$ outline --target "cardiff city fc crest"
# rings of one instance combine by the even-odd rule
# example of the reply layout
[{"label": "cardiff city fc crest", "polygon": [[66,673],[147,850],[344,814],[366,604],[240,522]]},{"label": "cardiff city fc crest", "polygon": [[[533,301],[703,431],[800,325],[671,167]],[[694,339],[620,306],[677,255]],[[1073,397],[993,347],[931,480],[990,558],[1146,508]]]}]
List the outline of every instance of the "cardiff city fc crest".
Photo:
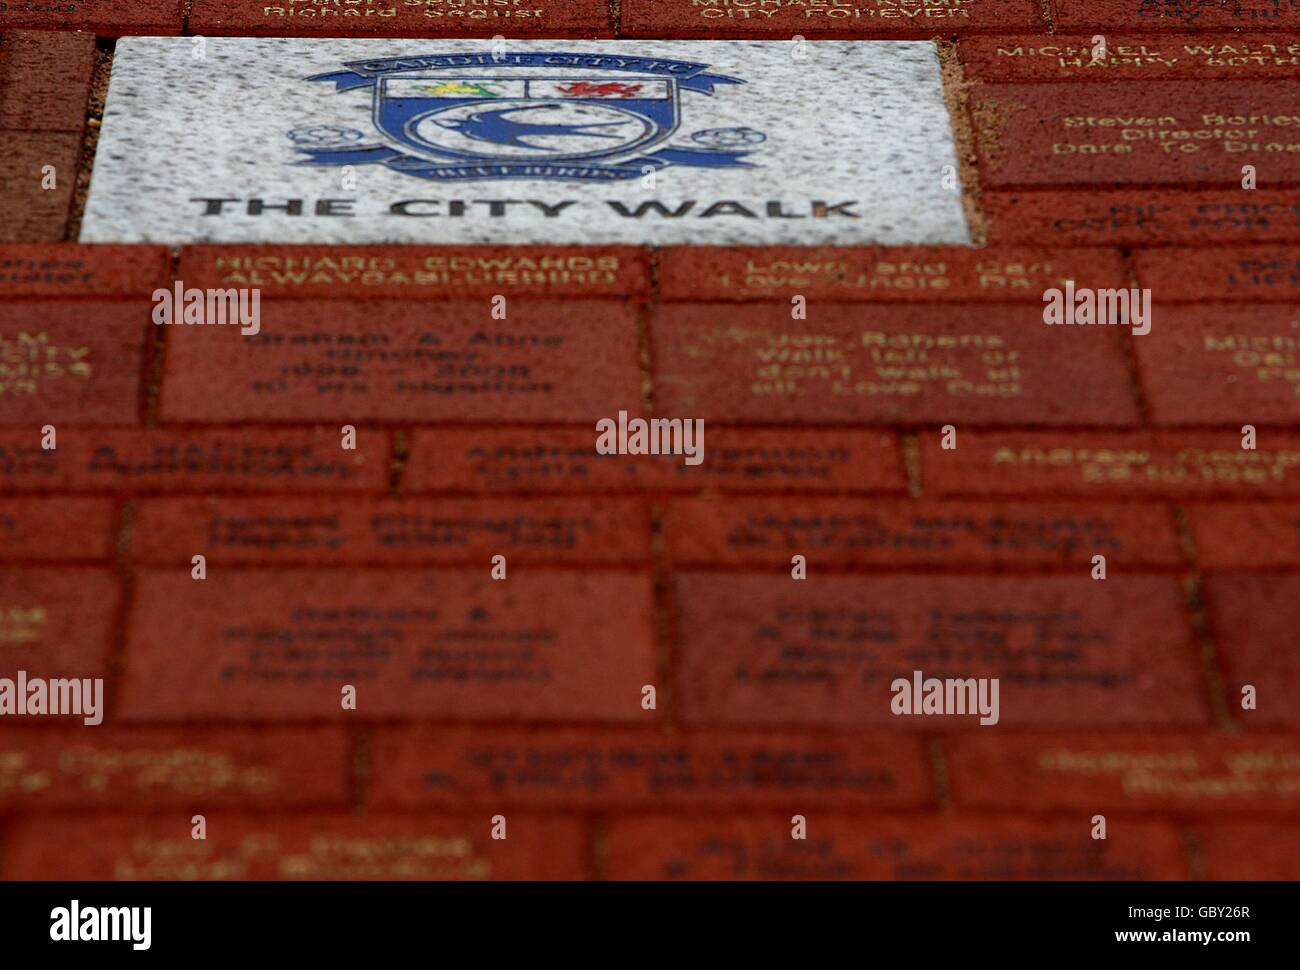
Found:
[{"label": "cardiff city fc crest", "polygon": [[310,77],[306,80],[333,82],[340,93],[368,88],[373,99],[374,136],[343,126],[319,125],[295,129],[288,134],[296,149],[308,155],[297,164],[322,166],[376,164],[419,178],[442,181],[512,179],[622,181],[673,165],[713,168],[753,167],[746,159],[765,139],[765,134],[748,128],[709,128],[681,135],[683,101],[695,95],[713,96],[715,86],[743,84],[739,79],[707,73],[708,65],[655,58],[553,52],[483,53],[429,55],[344,64],[348,70]]}]

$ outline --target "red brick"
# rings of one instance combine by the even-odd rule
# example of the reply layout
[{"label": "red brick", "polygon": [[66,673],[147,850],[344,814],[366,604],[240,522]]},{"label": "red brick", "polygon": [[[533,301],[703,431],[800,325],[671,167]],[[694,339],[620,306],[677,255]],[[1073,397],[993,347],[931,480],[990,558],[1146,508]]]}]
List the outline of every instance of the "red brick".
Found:
[{"label": "red brick", "polygon": [[0,424],[32,426],[32,434],[47,424],[134,424],[137,420],[143,355],[148,317],[148,307],[130,302],[12,302],[0,302]]},{"label": "red brick", "polygon": [[576,821],[507,816],[507,840],[492,840],[490,815],[450,818],[355,817],[331,814],[256,817],[232,816],[209,820],[206,840],[192,839],[188,815],[148,818],[99,817],[91,820],[54,816],[21,820],[7,835],[2,877],[23,880],[181,880],[190,881],[267,880],[458,880],[581,879],[590,876],[590,851],[585,825]]},{"label": "red brick", "polygon": [[130,558],[159,566],[186,563],[198,552],[215,564],[397,564],[434,563],[487,564],[496,553],[521,563],[648,563],[651,553],[650,508],[635,499],[518,499],[506,500],[450,499],[431,505],[428,501],[323,497],[290,501],[280,498],[147,498],[137,507]]},{"label": "red brick", "polygon": [[594,450],[596,431],[585,428],[492,428],[416,430],[410,438],[410,456],[403,481],[404,491],[461,491],[474,493],[599,492],[765,491],[902,492],[907,487],[898,439],[894,434],[862,430],[770,429],[711,426],[706,427],[706,460],[699,465],[687,466],[680,456],[600,456]]},{"label": "red brick", "polygon": [[[0,212],[0,242],[57,242],[65,237],[70,205],[81,153],[81,136],[75,133],[53,132],[4,132],[4,150],[0,155],[0,197],[6,201]],[[47,165],[54,168],[54,188],[43,189]]]},{"label": "red brick", "polygon": [[60,431],[55,452],[41,449],[39,429],[0,431],[0,486],[9,491],[69,490],[132,494],[233,492],[290,493],[325,491],[378,491],[387,487],[389,442],[387,434],[361,429],[355,451],[343,451],[339,428],[269,429],[242,427],[231,429],[100,429],[75,427]]},{"label": "red brick", "polygon": [[650,275],[646,251],[633,247],[579,247],[261,246],[199,246],[182,249],[178,276],[190,287],[259,287],[264,297],[316,299],[368,297],[374,299],[491,297],[498,294],[544,298],[642,297],[648,293]]},{"label": "red brick", "polygon": [[24,131],[54,131],[81,132],[83,128],[92,73],[96,57],[95,39],[91,34],[12,31],[0,38],[0,129]]},{"label": "red brick", "polygon": [[1300,567],[1300,503],[1197,503],[1187,506],[1200,564],[1208,569],[1253,569]]},{"label": "red brick", "polygon": [[[640,706],[642,685],[654,684],[650,576],[641,573],[528,571],[516,565],[506,581],[492,581],[486,561],[479,570],[450,572],[228,571],[210,562],[206,581],[191,580],[188,566],[140,573],[129,632],[122,711],[134,719],[288,719],[354,717],[571,719],[582,721],[654,721]],[[357,687],[357,711],[341,712],[340,691],[345,683]]]},{"label": "red brick", "polygon": [[486,36],[527,37],[612,37],[610,6],[606,0],[427,0],[280,0],[271,4],[263,0],[196,0],[188,21],[189,32],[210,34],[296,36],[321,35],[335,37],[373,36],[410,37]]},{"label": "red brick", "polygon": [[[979,134],[982,183],[991,186],[1086,184],[1130,184],[1197,185],[1241,189],[1243,164],[1255,165],[1264,185],[1300,182],[1300,138],[1285,120],[1291,118],[1299,88],[1269,82],[1199,80],[1154,84],[1116,83],[1103,88],[1049,84],[985,85],[972,90],[971,107]],[[1279,124],[1248,121],[1258,117],[1285,119]],[[1082,124],[1083,118],[1113,122],[1108,126]],[[1212,117],[1248,119],[1240,122],[1204,120]],[[1176,139],[1178,132],[1191,132],[1193,137]],[[1156,138],[1162,131],[1170,135],[1165,141]],[[1197,139],[1197,132],[1215,133]]]},{"label": "red brick", "polygon": [[0,299],[80,297],[150,296],[156,288],[170,286],[171,255],[166,247],[135,245],[82,245],[67,243],[50,244],[0,245]]},{"label": "red brick", "polygon": [[619,302],[508,302],[508,320],[493,321],[488,299],[476,302],[442,302],[435,318],[425,302],[295,301],[262,302],[260,335],[245,337],[237,326],[169,327],[161,408],[165,419],[216,422],[263,420],[549,421],[590,421],[636,406],[640,396],[635,311]]},{"label": "red brick", "polygon": [[926,495],[1104,496],[1109,499],[1142,496],[1195,496],[1264,497],[1300,495],[1300,435],[1268,432],[1256,451],[1242,450],[1239,430],[1149,433],[959,432],[956,450],[942,451],[938,430],[920,434],[921,479]]},{"label": "red brick", "polygon": [[946,767],[952,794],[957,810],[1150,814],[1165,817],[1216,817],[1226,813],[1300,815],[1300,737],[1282,735],[1246,736],[1209,731],[1172,734],[1120,734],[972,733],[944,740]]},{"label": "red brick", "polygon": [[[784,308],[695,304],[662,306],[651,312],[656,411],[665,416],[725,421],[919,424],[960,419],[966,425],[1127,425],[1136,421],[1136,409],[1115,328],[1055,328],[1042,325],[1041,306],[813,306],[806,321],[792,320]],[[958,346],[937,346],[943,340]]]},{"label": "red brick", "polygon": [[1015,82],[1059,80],[1066,81],[1257,79],[1293,79],[1300,64],[1300,37],[1274,34],[1228,34],[1116,35],[1107,33],[1105,57],[1094,59],[1091,36],[1063,36],[1025,35],[1010,37],[961,37],[957,46],[965,77],[984,80]]},{"label": "red brick", "polygon": [[[1248,880],[1293,881],[1300,880],[1300,850],[1297,845],[1294,824],[1239,824],[1208,825],[1197,830],[1198,841],[1204,858],[1205,878],[1212,880]],[[1248,928],[1249,922],[1244,919],[1240,921],[1240,929]]]},{"label": "red brick", "polygon": [[529,807],[535,809],[575,809],[757,806],[794,808],[811,803],[823,809],[927,807],[932,801],[929,763],[919,738],[905,737],[891,739],[807,733],[676,732],[633,730],[480,730],[382,729],[371,742],[371,801],[376,807],[409,809]]},{"label": "red brick", "polygon": [[106,560],[112,556],[117,519],[111,500],[95,498],[24,498],[0,496],[0,559],[37,561],[48,560]]},{"label": "red brick", "polygon": [[1137,251],[1133,256],[1140,285],[1152,289],[1161,301],[1199,302],[1204,300],[1245,301],[1300,301],[1300,247],[1262,246],[1228,248],[1174,248]]},{"label": "red brick", "polygon": [[1106,840],[1093,840],[1087,816],[1071,821],[1047,822],[1025,819],[948,819],[932,816],[905,819],[824,815],[808,810],[806,841],[792,840],[790,817],[680,819],[667,817],[616,819],[607,825],[604,875],[611,879],[763,880],[828,879],[946,880],[1181,879],[1187,876],[1181,838],[1172,826],[1113,819]]},{"label": "red brick", "polygon": [[[1199,668],[1176,579],[1157,576],[1123,576],[1095,582],[1085,573],[1077,577],[817,576],[814,561],[807,581],[792,580],[785,565],[763,576],[699,572],[678,572],[675,587],[679,652],[676,683],[690,724],[872,726],[914,730],[991,731],[1018,725],[1202,724],[1207,720]],[[1000,679],[1000,724],[981,726],[977,715],[925,716],[893,715],[891,682],[920,670],[925,677],[996,678]]]},{"label": "red brick", "polygon": [[827,248],[790,247],[762,248],[670,247],[659,252],[661,298],[665,300],[779,300],[788,304],[794,294],[804,295],[808,301],[855,302],[954,302],[1027,300],[1040,303],[1044,288],[1060,286],[1069,278],[1080,286],[1107,287],[1126,285],[1126,275],[1117,250],[975,250],[963,247]]},{"label": "red brick", "polygon": [[[0,569],[0,672],[0,676],[12,678],[17,670],[24,669],[33,677],[105,677],[113,625],[119,597],[118,585],[107,569],[9,567]],[[113,720],[113,710],[106,713],[105,722]]]},{"label": "red brick", "polygon": [[[1291,644],[1300,614],[1300,576],[1216,575],[1205,581],[1205,598],[1218,650],[1217,655],[1224,672],[1224,686],[1229,707],[1241,723],[1250,726],[1279,725],[1300,726],[1300,706],[1296,702],[1296,686],[1300,681],[1300,655],[1283,645]],[[1257,710],[1242,710],[1242,689],[1247,684],[1257,688]]]},{"label": "red brick", "polygon": [[715,38],[760,36],[769,39],[788,39],[797,35],[808,37],[924,37],[968,31],[1030,29],[1043,25],[1042,8],[1032,0],[961,0],[957,4],[933,0],[814,0],[767,5],[740,3],[735,0],[621,0],[621,35],[630,37]]},{"label": "red brick", "polygon": [[[989,222],[989,240],[995,244],[1030,243],[1056,245],[1099,245],[1206,244],[1279,240],[1300,240],[1300,202],[1293,191],[1261,189],[1246,192],[1238,187],[1216,191],[1128,190],[1086,191],[984,191],[980,204]],[[1261,184],[1269,185],[1266,175]]]},{"label": "red brick", "polygon": [[78,0],[66,2],[59,0],[0,0],[0,28],[28,28],[91,31],[102,36],[115,36],[131,34],[178,34],[182,24],[182,0]]},{"label": "red brick", "polygon": [[811,568],[922,565],[960,567],[1060,567],[1088,573],[1093,555],[1104,554],[1111,568],[1181,565],[1181,557],[1171,512],[1151,503],[1005,502],[960,502],[811,498],[796,499],[726,498],[675,499],[665,507],[664,522],[669,557],[674,562],[691,565],[743,565],[784,569],[794,554],[806,555]]},{"label": "red brick", "polygon": [[1053,19],[1058,28],[1093,27],[1136,30],[1165,29],[1181,30],[1194,29],[1212,30],[1229,28],[1238,30],[1289,29],[1300,27],[1300,3],[1295,0],[1052,0]]},{"label": "red brick", "polygon": [[1300,338],[1294,308],[1285,306],[1209,305],[1159,307],[1160,290],[1153,295],[1157,308],[1151,334],[1133,341],[1152,422],[1163,425],[1223,425],[1239,430],[1243,424],[1292,425],[1300,422],[1300,368],[1295,367]]},{"label": "red brick", "polygon": [[350,747],[342,728],[285,729],[245,728],[186,730],[171,728],[124,729],[102,726],[94,730],[34,728],[6,731],[0,742],[0,811],[42,813],[62,809],[154,812],[238,808],[276,809],[288,805],[346,808],[349,801]]}]

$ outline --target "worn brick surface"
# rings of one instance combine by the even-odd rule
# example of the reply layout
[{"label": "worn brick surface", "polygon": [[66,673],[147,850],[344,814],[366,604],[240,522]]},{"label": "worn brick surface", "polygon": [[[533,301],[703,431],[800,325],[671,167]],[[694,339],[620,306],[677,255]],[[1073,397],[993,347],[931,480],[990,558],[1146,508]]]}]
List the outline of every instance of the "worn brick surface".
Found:
[{"label": "worn brick surface", "polygon": [[636,406],[640,395],[633,310],[616,302],[507,303],[508,320],[493,320],[490,300],[446,303],[433,321],[424,302],[265,301],[260,334],[245,335],[235,326],[170,327],[160,413],[168,421],[227,422],[259,420],[294,421],[436,420],[591,421]]},{"label": "worn brick surface", "polygon": [[1100,249],[1063,251],[1016,249],[973,250],[968,248],[911,247],[851,248],[772,247],[766,248],[670,247],[659,252],[660,296],[665,300],[749,300],[774,299],[788,302],[796,294],[810,301],[844,302],[1039,301],[1044,288],[1061,286],[1071,278],[1080,286],[1105,287],[1123,285],[1124,268],[1118,251]]},{"label": "worn brick surface", "polygon": [[943,740],[944,755],[953,798],[958,810],[1116,812],[1213,819],[1225,813],[1300,816],[1300,737],[1293,735],[1245,735],[1206,731],[1177,733],[1088,732],[1044,733],[971,732]]},{"label": "worn brick surface", "polygon": [[506,581],[490,581],[488,561],[475,571],[401,572],[233,571],[212,559],[205,582],[192,580],[187,562],[169,571],[144,571],[132,606],[122,709],[132,719],[260,718],[271,720],[340,718],[342,685],[356,686],[359,717],[569,719],[584,721],[653,721],[640,705],[642,685],[654,683],[649,576],[641,573],[523,571],[517,564]]},{"label": "worn brick surface", "polygon": [[[784,308],[676,303],[658,308],[651,316],[657,411],[665,416],[688,415],[722,421],[920,424],[958,419],[973,425],[1128,425],[1136,421],[1136,411],[1115,328],[1048,328],[1041,324],[1041,307],[925,306],[821,306],[811,311],[807,320],[794,320]],[[1084,396],[1090,403],[1085,412],[1077,404]]]},{"label": "worn brick surface", "polygon": [[932,816],[907,819],[831,816],[811,817],[806,840],[792,840],[789,817],[768,817],[691,819],[662,817],[616,820],[607,828],[606,876],[615,879],[782,879],[1002,879],[1178,879],[1187,877],[1178,831],[1171,826],[1148,823],[1113,824],[1106,840],[1092,840],[1086,821],[1040,822],[1024,819],[945,820]]},{"label": "worn brick surface", "polygon": [[40,244],[0,244],[0,300],[30,298],[149,296],[159,287],[167,287],[170,282],[170,254],[166,247],[111,245]]},{"label": "worn brick surface", "polygon": [[1242,30],[1291,29],[1300,28],[1300,4],[1293,0],[1050,0],[1053,19],[1058,26],[1066,28],[1098,27],[1127,30],[1171,29],[1176,30],[1219,30],[1227,28]]},{"label": "worn brick surface", "polygon": [[0,209],[0,242],[56,242],[65,238],[67,220],[80,157],[81,139],[79,134],[68,132],[2,132],[3,147],[0,151],[0,197],[6,201]]},{"label": "worn brick surface", "polygon": [[955,3],[938,0],[779,0],[767,3],[738,0],[620,0],[621,29],[624,36],[701,38],[752,37],[787,40],[796,35],[807,37],[925,37],[971,31],[1032,29],[1043,24],[1042,8],[1032,0],[961,0]]},{"label": "worn brick surface", "polygon": [[44,727],[9,730],[0,739],[0,814],[60,810],[134,811],[178,814],[187,809],[275,809],[281,806],[346,807],[351,749],[343,730],[332,728],[229,728],[199,731],[170,728],[51,729]]},{"label": "worn brick surface", "polygon": [[94,37],[88,33],[67,33],[11,31],[0,37],[0,130],[81,132],[83,128],[96,52]]},{"label": "worn brick surface", "polygon": [[112,553],[117,519],[112,501],[102,498],[40,498],[0,496],[0,560],[107,560]]},{"label": "worn brick surface", "polygon": [[900,443],[894,434],[868,430],[770,429],[706,425],[706,461],[691,467],[679,456],[602,456],[595,452],[596,431],[584,428],[492,428],[417,430],[411,437],[411,452],[403,482],[407,491],[528,492],[768,491],[903,492],[906,486]]},{"label": "worn brick surface", "polygon": [[[1295,700],[1295,686],[1300,678],[1300,655],[1280,646],[1288,643],[1297,622],[1297,604],[1300,600],[1300,575],[1216,575],[1206,581],[1205,597],[1225,678],[1225,692],[1241,723],[1251,726],[1300,724],[1300,707]],[[1256,710],[1242,709],[1242,689],[1249,684],[1257,690]]]},{"label": "worn brick surface", "polygon": [[[1300,247],[1270,246],[1236,246],[1205,249],[1183,247],[1135,252],[1134,261],[1140,285],[1152,289],[1162,303],[1173,300],[1192,302],[1211,300],[1230,304],[1261,301],[1300,302]],[[1236,320],[1236,311],[1225,308],[1231,322]]]},{"label": "worn brick surface", "polygon": [[380,730],[372,742],[372,757],[378,768],[371,797],[377,808],[523,807],[569,809],[660,809],[667,807],[725,809],[808,805],[847,809],[925,807],[933,800],[926,753],[917,738],[888,739],[805,732],[669,732],[638,730],[481,730],[416,728]]},{"label": "worn brick surface", "polygon": [[1136,496],[1215,496],[1241,498],[1300,495],[1300,435],[1271,431],[1255,450],[1242,449],[1240,427],[1213,431],[1179,431],[1108,433],[1085,432],[1003,432],[959,431],[955,450],[943,450],[939,430],[921,433],[919,450],[922,482],[927,495],[1092,496],[1120,499]]},{"label": "worn brick surface", "polygon": [[26,492],[51,490],[134,493],[256,492],[289,493],[316,491],[381,491],[389,480],[388,457],[391,445],[386,434],[366,429],[358,433],[357,450],[343,450],[338,428],[243,428],[233,429],[140,429],[70,428],[59,431],[57,450],[43,450],[39,428],[0,430],[0,484],[5,490]]},{"label": "worn brick surface", "polygon": [[15,301],[0,303],[0,425],[30,425],[34,431],[48,424],[58,425],[105,424],[130,425],[137,422],[144,346],[148,323],[148,305],[131,302],[64,303]]},{"label": "worn brick surface", "polygon": [[992,730],[975,716],[894,715],[891,710],[893,680],[913,677],[1000,678],[1000,724],[1073,726],[1137,724],[1193,725],[1206,722],[1204,691],[1178,584],[1171,577],[1133,576],[1094,582],[1086,573],[1073,577],[817,576],[814,559],[807,581],[791,580],[788,565],[775,564],[769,576],[678,572],[674,591],[679,655],[676,685],[691,724],[756,724],[867,725],[915,730]]},{"label": "worn brick surface", "polygon": [[1293,108],[1299,88],[1278,82],[1202,80],[1144,84],[1116,84],[1101,88],[1048,84],[984,85],[972,94],[972,114],[980,134],[983,178],[988,185],[1143,184],[1240,187],[1245,163],[1261,167],[1275,184],[1300,182],[1300,117]]},{"label": "worn brick surface", "polygon": [[1238,187],[1203,191],[1091,190],[1087,192],[1040,190],[986,191],[981,200],[991,242],[1002,244],[1034,242],[1049,245],[1180,245],[1287,240],[1300,240],[1300,202],[1293,191],[1272,188],[1267,174],[1256,190],[1247,193]]},{"label": "worn brick surface", "polygon": [[335,814],[296,814],[290,818],[227,817],[210,827],[207,840],[192,839],[188,815],[175,814],[157,819],[111,817],[87,820],[55,816],[25,820],[9,830],[1,874],[5,879],[180,880],[192,881],[269,880],[451,880],[579,879],[591,876],[584,823],[576,821],[519,816],[508,818],[508,840],[491,840],[488,817],[357,818]]},{"label": "worn brick surface", "polygon": [[793,554],[805,555],[814,569],[829,566],[1064,567],[1086,572],[1094,555],[1103,554],[1111,567],[1179,566],[1181,559],[1172,513],[1153,503],[1005,502],[917,502],[909,500],[790,498],[730,498],[678,500],[667,506],[664,519],[668,554],[673,561],[690,565],[739,565],[775,567],[788,563]]},{"label": "worn brick surface", "polygon": [[979,80],[1025,82],[1056,80],[1106,82],[1121,80],[1293,79],[1300,64],[1300,34],[1238,33],[1193,34],[1106,34],[1104,54],[1094,46],[1090,35],[1026,35],[1007,37],[962,37],[957,44],[965,77]]},{"label": "worn brick surface", "polygon": [[581,297],[634,297],[647,295],[650,273],[646,251],[631,247],[515,247],[335,246],[195,246],[182,249],[178,274],[191,287],[257,287],[265,297],[314,299],[355,298],[391,299],[491,297],[502,293],[514,296],[570,298]]},{"label": "worn brick surface", "polygon": [[262,0],[195,0],[188,21],[189,32],[219,35],[251,36],[262,35],[285,36],[319,35],[335,37],[362,36],[419,37],[457,36],[558,37],[611,36],[611,15],[608,0],[282,0],[273,4]]},{"label": "worn brick surface", "polygon": [[181,30],[183,0],[80,0],[65,2],[57,0],[0,0],[0,29],[17,28],[38,28],[64,31],[81,30],[112,36],[131,34],[177,34]]},{"label": "worn brick surface", "polygon": [[[92,678],[105,676],[116,612],[120,594],[119,583],[107,568],[30,567],[7,564],[0,568],[0,671],[10,680],[22,668],[33,678],[65,677]],[[114,710],[105,713],[105,724],[116,720]]]},{"label": "worn brick surface", "polygon": [[1186,507],[1200,562],[1205,569],[1283,569],[1300,567],[1300,504],[1285,502],[1253,503],[1224,503],[1196,502]]},{"label": "worn brick surface", "polygon": [[272,497],[249,499],[213,498],[145,499],[137,508],[131,558],[156,565],[187,563],[197,552],[220,564],[296,563],[308,565],[340,564],[433,563],[484,564],[497,554],[522,563],[646,563],[651,556],[650,508],[636,499],[525,499],[491,502],[478,499],[440,500],[436,504],[414,499],[395,500],[322,497],[293,501]]},{"label": "worn brick surface", "polygon": [[1201,305],[1162,309],[1158,323],[1160,333],[1133,340],[1152,420],[1159,425],[1220,425],[1240,429],[1243,424],[1286,425],[1300,424],[1300,368],[1297,364],[1297,350],[1300,346],[1300,320],[1292,306]]},{"label": "worn brick surface", "polygon": [[1297,849],[1293,824],[1239,823],[1207,826],[1197,829],[1197,837],[1205,862],[1205,878],[1213,880],[1277,880],[1294,881],[1300,878],[1300,853]]}]

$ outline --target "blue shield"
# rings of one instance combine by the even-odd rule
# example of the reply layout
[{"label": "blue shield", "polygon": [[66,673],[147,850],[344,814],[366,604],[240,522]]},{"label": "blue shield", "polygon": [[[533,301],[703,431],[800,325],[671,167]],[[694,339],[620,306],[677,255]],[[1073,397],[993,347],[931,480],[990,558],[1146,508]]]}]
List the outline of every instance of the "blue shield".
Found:
[{"label": "blue shield", "polygon": [[639,151],[669,137],[678,127],[678,92],[676,78],[623,76],[547,77],[452,77],[440,76],[382,78],[375,87],[374,121],[378,130],[421,156],[444,161],[483,162],[536,162],[588,159]]}]

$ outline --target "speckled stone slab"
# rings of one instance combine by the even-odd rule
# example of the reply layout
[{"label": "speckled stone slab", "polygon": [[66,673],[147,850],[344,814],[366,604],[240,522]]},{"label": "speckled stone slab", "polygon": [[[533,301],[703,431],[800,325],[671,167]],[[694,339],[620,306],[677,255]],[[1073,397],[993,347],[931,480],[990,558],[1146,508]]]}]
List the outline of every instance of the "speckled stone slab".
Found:
[{"label": "speckled stone slab", "polygon": [[930,42],[766,42],[373,40],[131,37],[118,42],[81,241],[106,242],[751,244],[969,243],[936,50]]}]

